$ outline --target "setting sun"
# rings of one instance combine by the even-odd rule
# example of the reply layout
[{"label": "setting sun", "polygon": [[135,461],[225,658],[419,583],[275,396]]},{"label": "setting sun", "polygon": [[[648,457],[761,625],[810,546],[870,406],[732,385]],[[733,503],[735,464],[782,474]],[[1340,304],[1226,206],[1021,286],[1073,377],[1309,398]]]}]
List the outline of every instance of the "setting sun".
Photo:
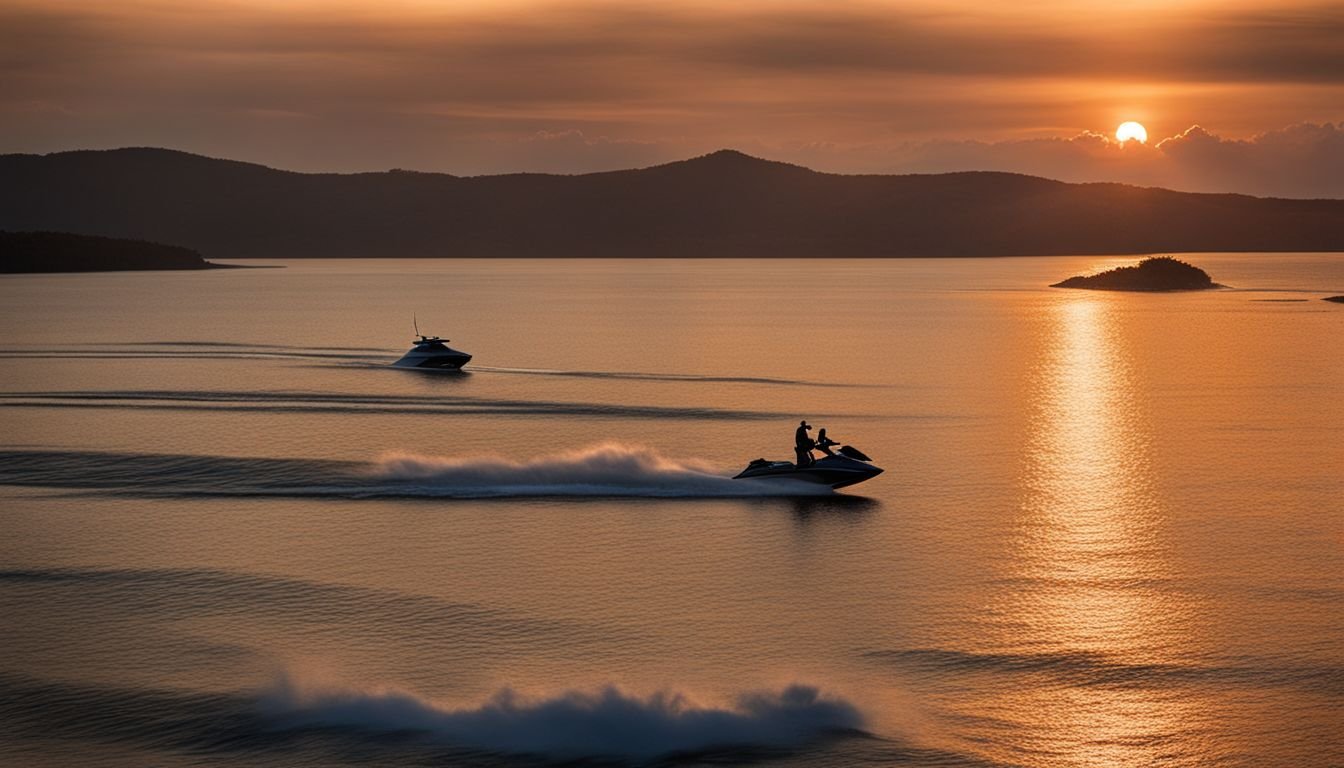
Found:
[{"label": "setting sun", "polygon": [[1147,132],[1144,126],[1137,122],[1129,121],[1121,124],[1116,131],[1116,138],[1121,142],[1126,142],[1130,140],[1136,140],[1142,143],[1146,143],[1147,139]]}]

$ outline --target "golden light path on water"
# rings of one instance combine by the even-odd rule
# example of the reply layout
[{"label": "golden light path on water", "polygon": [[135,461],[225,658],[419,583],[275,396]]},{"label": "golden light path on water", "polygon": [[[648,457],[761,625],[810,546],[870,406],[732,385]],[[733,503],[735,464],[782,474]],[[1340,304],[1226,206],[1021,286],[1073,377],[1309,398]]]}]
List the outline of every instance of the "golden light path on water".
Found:
[{"label": "golden light path on water", "polygon": [[[1030,626],[1030,636],[1052,646],[1026,650],[1090,664],[1155,665],[1170,661],[1182,639],[1184,606],[1172,604],[1171,593],[1144,587],[1145,582],[1156,584],[1172,576],[1161,528],[1163,513],[1151,479],[1150,450],[1143,398],[1129,359],[1117,303],[1110,296],[1068,296],[1050,308],[1041,361],[1034,371],[1035,409],[1029,421],[1020,519],[1014,548],[1016,575],[1025,588],[1008,592],[1013,605],[1005,608]],[[1007,696],[1006,708],[1018,712],[1047,713],[1023,747],[1033,753],[1030,761],[1042,765],[1116,765],[1129,763],[1146,752],[1143,763],[1160,761],[1169,744],[1154,736],[1178,734],[1191,718],[1190,703],[1157,695],[1150,687],[1042,685],[1016,687]]]}]

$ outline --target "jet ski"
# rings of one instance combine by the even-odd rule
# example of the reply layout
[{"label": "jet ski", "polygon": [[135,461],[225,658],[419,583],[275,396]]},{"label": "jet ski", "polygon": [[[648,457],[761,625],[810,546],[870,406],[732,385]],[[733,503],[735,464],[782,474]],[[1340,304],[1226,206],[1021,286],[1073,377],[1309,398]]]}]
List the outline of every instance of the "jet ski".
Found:
[{"label": "jet ski", "polygon": [[810,465],[802,466],[786,461],[769,461],[763,458],[754,460],[733,479],[754,479],[777,478],[821,484],[837,489],[853,485],[870,479],[882,473],[883,469],[873,465],[870,458],[851,446],[846,445],[838,448],[836,453],[816,459]]},{"label": "jet ski", "polygon": [[392,365],[398,367],[427,370],[459,370],[472,359],[472,355],[447,347],[448,339],[419,335],[412,348],[401,358]]}]

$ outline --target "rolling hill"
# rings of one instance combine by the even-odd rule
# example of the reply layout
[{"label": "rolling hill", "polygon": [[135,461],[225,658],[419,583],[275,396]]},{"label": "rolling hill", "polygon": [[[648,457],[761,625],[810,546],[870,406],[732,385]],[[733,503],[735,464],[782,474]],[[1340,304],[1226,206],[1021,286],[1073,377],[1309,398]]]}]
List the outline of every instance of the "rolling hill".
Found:
[{"label": "rolling hill", "polygon": [[467,177],[403,171],[353,174],[304,174],[161,149],[143,148],[0,156],[0,229],[60,231],[172,243],[197,250],[210,258],[377,257],[833,257],[990,256],[1218,251],[1344,251],[1344,200],[1295,200],[1187,193],[1114,184],[1070,184],[1017,174],[974,172],[927,175],[834,175],[727,151],[649,168],[570,176],[531,174]]}]

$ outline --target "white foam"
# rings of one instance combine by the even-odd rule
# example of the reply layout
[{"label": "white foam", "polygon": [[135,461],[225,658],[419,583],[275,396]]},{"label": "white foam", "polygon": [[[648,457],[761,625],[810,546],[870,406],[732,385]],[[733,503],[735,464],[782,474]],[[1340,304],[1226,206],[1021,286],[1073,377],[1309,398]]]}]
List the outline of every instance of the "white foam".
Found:
[{"label": "white foam", "polygon": [[530,697],[504,688],[480,703],[455,707],[400,690],[385,688],[361,689],[306,682],[284,674],[262,700],[265,709],[282,725],[351,727],[375,731],[422,731],[436,740],[483,750],[564,758],[607,757],[646,759],[670,754],[703,751],[717,748],[786,747],[799,745],[838,732],[859,730],[865,721],[855,706],[843,699],[822,694],[816,687],[794,684],[777,691],[746,693],[721,706],[702,706],[683,693],[663,691],[641,696],[610,685],[587,691],[565,691],[554,695]]},{"label": "white foam", "polygon": [[484,497],[503,496],[751,497],[767,496],[831,495],[830,487],[802,481],[749,479],[737,480],[716,472],[701,462],[670,460],[650,448],[616,443],[605,443],[581,449],[520,461],[491,456],[458,458],[432,457],[406,453],[389,453],[377,459],[372,474],[383,483],[392,483],[403,492],[428,495]]}]

